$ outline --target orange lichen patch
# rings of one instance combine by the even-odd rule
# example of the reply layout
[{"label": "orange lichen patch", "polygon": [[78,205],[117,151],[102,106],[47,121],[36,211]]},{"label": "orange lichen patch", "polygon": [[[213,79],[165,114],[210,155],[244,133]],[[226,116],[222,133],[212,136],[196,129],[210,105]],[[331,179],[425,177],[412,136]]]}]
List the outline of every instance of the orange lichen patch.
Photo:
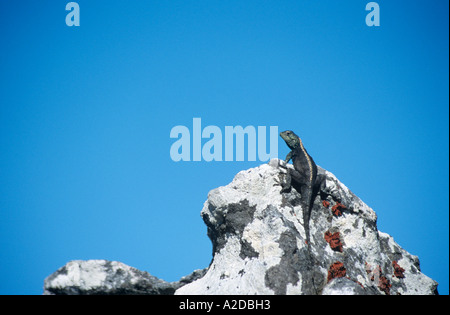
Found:
[{"label": "orange lichen patch", "polygon": [[390,295],[390,288],[393,286],[390,283],[390,282],[386,277],[382,275],[381,277],[380,275],[378,287],[381,291],[385,292],[386,295]]},{"label": "orange lichen patch", "polygon": [[330,202],[325,200],[323,200],[322,203],[325,208],[328,208],[330,204]]},{"label": "orange lichen patch", "polygon": [[405,278],[404,273],[405,269],[399,266],[397,262],[398,261],[394,261],[393,260],[392,265],[394,269],[394,276],[398,278]]},{"label": "orange lichen patch", "polygon": [[342,215],[342,211],[347,208],[346,206],[338,202],[332,207],[332,209],[333,215],[337,216],[341,216]]},{"label": "orange lichen patch", "polygon": [[338,261],[334,263],[329,267],[327,280],[328,282],[335,278],[345,277],[346,275],[346,269],[343,264],[342,262]]},{"label": "orange lichen patch", "polygon": [[324,235],[324,237],[325,239],[333,250],[336,251],[342,252],[343,250],[343,246],[340,240],[340,233],[338,232],[332,233],[329,231],[327,231]]},{"label": "orange lichen patch", "polygon": [[372,274],[371,278],[369,279],[374,282],[377,278],[378,282],[377,287],[387,295],[390,295],[390,289],[392,286],[389,281],[382,273],[381,266],[379,265],[374,269],[372,271],[370,265],[366,263],[366,271],[369,275]]}]

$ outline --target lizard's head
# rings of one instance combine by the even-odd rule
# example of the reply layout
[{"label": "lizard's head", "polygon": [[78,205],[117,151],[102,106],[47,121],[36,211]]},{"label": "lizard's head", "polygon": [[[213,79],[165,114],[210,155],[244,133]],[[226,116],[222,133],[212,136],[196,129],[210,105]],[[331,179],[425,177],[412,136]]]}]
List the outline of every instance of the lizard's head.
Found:
[{"label": "lizard's head", "polygon": [[299,138],[293,131],[289,130],[288,130],[280,133],[280,135],[286,143],[291,150],[295,150],[294,149],[299,147],[300,143],[300,139]]}]

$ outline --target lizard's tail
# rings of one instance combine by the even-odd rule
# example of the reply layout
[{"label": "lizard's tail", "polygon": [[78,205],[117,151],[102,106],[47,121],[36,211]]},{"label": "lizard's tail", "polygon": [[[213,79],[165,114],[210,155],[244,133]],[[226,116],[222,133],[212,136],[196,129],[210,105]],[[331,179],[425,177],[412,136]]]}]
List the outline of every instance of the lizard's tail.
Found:
[{"label": "lizard's tail", "polygon": [[309,247],[310,239],[310,226],[309,222],[310,222],[311,213],[313,206],[313,201],[314,203],[313,196],[314,196],[312,187],[307,187],[304,191],[304,198],[303,198],[305,202],[304,205],[303,218],[304,228],[306,236],[306,241]]},{"label": "lizard's tail", "polygon": [[316,265],[315,261],[314,256],[311,251],[310,232],[310,219],[314,202],[314,198],[315,194],[314,195],[313,187],[307,187],[304,195],[305,205],[303,213],[304,227],[305,232],[306,236],[306,243],[308,255],[307,258],[309,261],[311,280],[313,290],[312,294],[318,294],[318,290],[315,283],[316,273]]}]

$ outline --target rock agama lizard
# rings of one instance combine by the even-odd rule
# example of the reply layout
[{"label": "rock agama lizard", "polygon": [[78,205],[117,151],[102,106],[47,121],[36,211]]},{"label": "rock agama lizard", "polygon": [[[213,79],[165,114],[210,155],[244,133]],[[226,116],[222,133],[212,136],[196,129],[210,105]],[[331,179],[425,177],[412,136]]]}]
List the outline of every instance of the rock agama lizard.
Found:
[{"label": "rock agama lizard", "polygon": [[291,159],[293,163],[294,169],[289,172],[293,181],[292,185],[301,195],[301,199],[304,207],[303,216],[303,221],[307,244],[310,240],[309,225],[310,216],[315,197],[319,193],[320,189],[325,189],[325,180],[324,176],[317,173],[317,167],[312,157],[307,152],[300,138],[291,130],[280,132],[280,135],[291,150],[286,157],[285,161],[286,165]]}]

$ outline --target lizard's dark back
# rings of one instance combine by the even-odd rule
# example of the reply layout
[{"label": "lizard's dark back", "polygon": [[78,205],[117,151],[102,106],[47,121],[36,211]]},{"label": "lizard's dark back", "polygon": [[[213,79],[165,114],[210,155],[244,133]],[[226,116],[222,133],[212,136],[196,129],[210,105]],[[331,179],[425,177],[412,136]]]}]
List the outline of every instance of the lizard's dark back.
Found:
[{"label": "lizard's dark back", "polygon": [[302,144],[296,149],[292,158],[293,163],[295,170],[304,170],[300,173],[305,176],[304,182],[311,186],[315,183],[317,175],[317,167],[313,159],[307,152],[304,148]]}]

